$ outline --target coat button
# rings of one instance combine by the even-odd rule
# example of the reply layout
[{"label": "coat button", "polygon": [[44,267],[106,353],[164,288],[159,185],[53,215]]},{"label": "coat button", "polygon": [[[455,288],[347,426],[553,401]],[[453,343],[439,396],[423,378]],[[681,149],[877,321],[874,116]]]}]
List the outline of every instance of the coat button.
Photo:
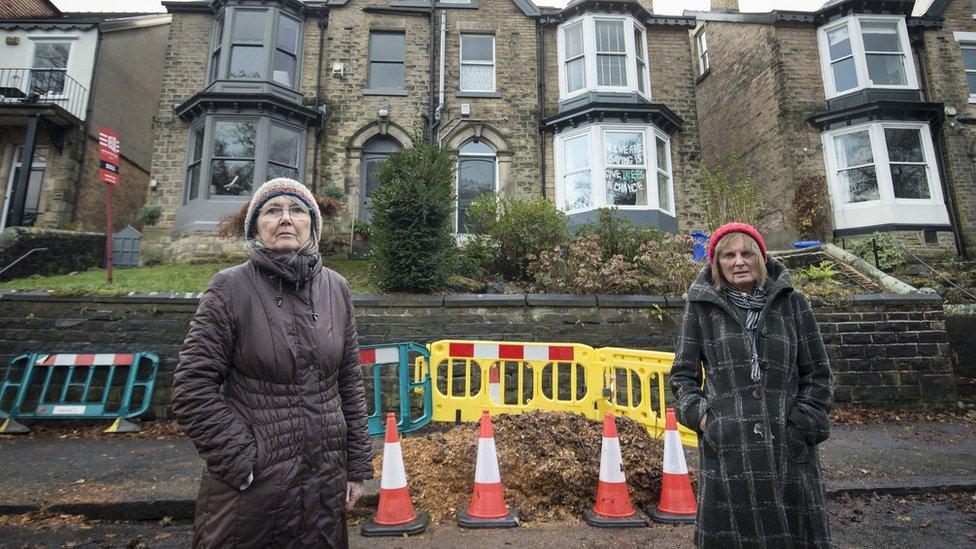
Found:
[{"label": "coat button", "polygon": [[762,423],[756,423],[754,426],[754,433],[761,436],[764,436],[764,427]]},{"label": "coat button", "polygon": [[760,333],[763,337],[767,337],[769,334],[768,330],[767,328],[763,328]]},{"label": "coat button", "polygon": [[760,400],[762,399],[763,395],[762,390],[757,388],[753,390],[752,395],[755,399]]}]

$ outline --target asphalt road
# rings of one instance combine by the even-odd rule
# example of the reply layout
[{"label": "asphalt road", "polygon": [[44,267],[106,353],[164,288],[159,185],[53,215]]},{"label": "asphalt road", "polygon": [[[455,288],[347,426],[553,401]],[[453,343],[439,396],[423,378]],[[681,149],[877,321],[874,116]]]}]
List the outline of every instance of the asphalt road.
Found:
[{"label": "asphalt road", "polygon": [[[829,507],[834,543],[839,547],[923,547],[930,549],[976,546],[976,492],[932,494],[907,497],[886,496],[839,498],[830,501]],[[355,526],[350,529],[352,547],[553,547],[669,547],[690,545],[693,527],[656,525],[650,528],[609,530],[591,528],[582,523],[556,522],[531,524],[512,530],[474,531],[460,529],[453,524],[434,525],[425,535],[409,538],[361,538]],[[70,516],[0,515],[0,547],[116,547],[139,548],[189,547],[193,525],[188,521],[119,522],[90,520]]]}]

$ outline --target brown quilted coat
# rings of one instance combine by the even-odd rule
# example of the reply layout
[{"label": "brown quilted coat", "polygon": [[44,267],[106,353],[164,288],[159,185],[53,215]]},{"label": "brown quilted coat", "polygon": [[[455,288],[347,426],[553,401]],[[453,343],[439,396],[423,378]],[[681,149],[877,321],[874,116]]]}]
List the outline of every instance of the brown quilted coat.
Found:
[{"label": "brown quilted coat", "polygon": [[[180,424],[206,462],[196,505],[194,547],[343,547],[347,545],[344,504],[346,480],[363,480],[373,477],[355,322],[348,285],[340,275],[323,267],[316,256],[297,273],[284,268],[258,251],[251,251],[248,262],[215,274],[202,298],[181,351],[172,394],[173,408]],[[244,490],[239,490],[253,471],[254,481]]]}]

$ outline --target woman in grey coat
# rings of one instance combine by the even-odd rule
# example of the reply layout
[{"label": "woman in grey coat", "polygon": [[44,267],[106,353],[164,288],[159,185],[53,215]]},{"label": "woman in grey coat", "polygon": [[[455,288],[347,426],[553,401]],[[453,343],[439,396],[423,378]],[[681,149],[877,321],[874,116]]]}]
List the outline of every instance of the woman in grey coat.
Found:
[{"label": "woman in grey coat", "polygon": [[274,179],[261,186],[253,195],[245,220],[245,237],[253,243],[246,263],[217,273],[204,294],[183,345],[174,377],[172,404],[179,423],[206,462],[197,501],[193,543],[195,547],[347,547],[346,512],[362,494],[364,480],[373,476],[357,335],[349,288],[342,276],[322,266],[317,247],[321,217],[314,197],[303,184],[289,179]]},{"label": "woman in grey coat", "polygon": [[830,539],[824,488],[816,446],[829,436],[828,413],[833,397],[828,358],[815,317],[804,295],[793,289],[787,268],[769,256],[762,238],[751,225],[731,222],[712,233],[708,255],[710,265],[701,271],[689,289],[683,325],[670,378],[680,423],[699,432],[700,464],[695,542],[700,547],[829,547]]}]

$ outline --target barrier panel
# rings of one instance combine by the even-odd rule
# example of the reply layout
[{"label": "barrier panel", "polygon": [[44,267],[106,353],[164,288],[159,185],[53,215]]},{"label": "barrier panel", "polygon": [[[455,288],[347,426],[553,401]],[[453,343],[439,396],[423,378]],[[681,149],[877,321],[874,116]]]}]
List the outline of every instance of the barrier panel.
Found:
[{"label": "barrier panel", "polygon": [[[430,376],[424,373],[431,352],[425,346],[414,343],[398,343],[396,344],[365,345],[359,347],[361,366],[371,369],[371,376],[365,379],[368,390],[371,390],[372,398],[367,400],[368,406],[368,432],[370,436],[385,435],[385,412],[395,411],[398,419],[398,429],[401,433],[415,431],[431,421],[432,399]],[[384,392],[388,396],[393,393],[389,388],[394,382],[397,387],[395,393],[398,397],[395,401],[391,399],[384,400]],[[411,363],[416,369],[415,379],[411,380]]]},{"label": "barrier panel", "polygon": [[0,416],[6,419],[0,431],[5,433],[28,432],[26,427],[18,423],[17,419],[116,419],[109,432],[137,431],[138,427],[124,420],[143,414],[150,405],[159,359],[156,354],[148,352],[130,353],[25,353],[14,357],[8,362],[5,376],[0,386]]},{"label": "barrier panel", "polygon": [[[674,358],[673,353],[615,348],[594,349],[586,345],[567,343],[532,343],[454,340],[442,340],[430,344],[429,375],[433,403],[432,422],[477,422],[483,409],[493,414],[522,412],[532,410],[565,411],[579,414],[599,421],[608,410],[627,417],[644,425],[653,436],[663,439],[667,376]],[[681,433],[683,444],[698,446],[695,433],[682,427]]]}]

